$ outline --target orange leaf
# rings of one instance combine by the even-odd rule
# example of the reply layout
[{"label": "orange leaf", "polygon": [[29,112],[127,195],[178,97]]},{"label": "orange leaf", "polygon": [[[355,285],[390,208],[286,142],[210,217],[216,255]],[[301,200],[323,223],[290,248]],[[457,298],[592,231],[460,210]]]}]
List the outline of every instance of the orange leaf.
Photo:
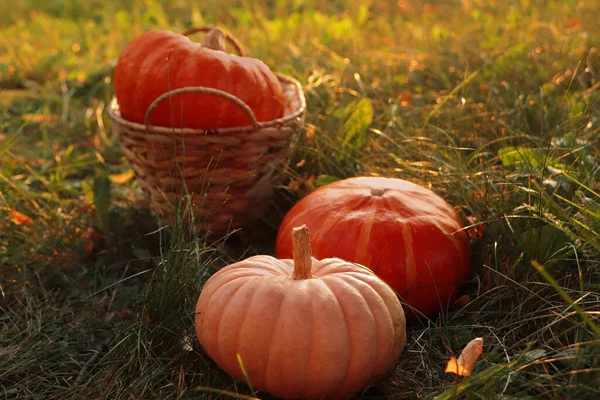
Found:
[{"label": "orange leaf", "polygon": [[306,138],[310,140],[311,139],[315,136],[316,128],[316,126],[311,124],[307,124],[306,126],[305,133]]},{"label": "orange leaf", "polygon": [[448,373],[453,373],[460,376],[470,376],[473,368],[478,358],[483,352],[483,338],[475,338],[467,344],[457,360],[453,355],[448,362],[445,372]]},{"label": "orange leaf", "polygon": [[408,107],[411,103],[412,94],[408,91],[404,91],[398,95],[398,99],[400,100],[400,105],[403,107]]},{"label": "orange leaf", "polygon": [[93,205],[89,204],[88,204],[78,208],[75,212],[75,216],[78,216],[84,213],[93,209]]},{"label": "orange leaf", "polygon": [[28,216],[15,210],[10,211],[12,222],[18,225],[23,225],[33,223],[33,220]]},{"label": "orange leaf", "polygon": [[463,307],[467,305],[471,300],[470,296],[466,294],[457,298],[454,302],[454,306],[457,307]]},{"label": "orange leaf", "polygon": [[23,114],[22,113],[21,118],[30,122],[38,123],[47,122],[52,122],[57,120],[60,118],[56,115],[52,115],[36,113],[37,114]]},{"label": "orange leaf", "polygon": [[124,173],[112,175],[109,177],[112,182],[118,184],[126,183],[128,181],[134,176],[134,171],[131,169]]},{"label": "orange leaf", "polygon": [[480,84],[480,93],[485,96],[487,96],[489,92],[489,88],[487,84],[484,82]]},{"label": "orange leaf", "polygon": [[93,252],[93,243],[90,241],[88,241],[84,243],[84,245],[86,249],[88,255],[91,255]]},{"label": "orange leaf", "polygon": [[466,219],[469,225],[466,230],[467,235],[472,239],[477,240],[482,239],[484,232],[484,228],[483,224],[479,222],[477,217],[473,216],[467,216]]},{"label": "orange leaf", "polygon": [[570,18],[565,21],[565,25],[570,28],[575,28],[579,26],[580,24],[578,19],[574,18]]}]

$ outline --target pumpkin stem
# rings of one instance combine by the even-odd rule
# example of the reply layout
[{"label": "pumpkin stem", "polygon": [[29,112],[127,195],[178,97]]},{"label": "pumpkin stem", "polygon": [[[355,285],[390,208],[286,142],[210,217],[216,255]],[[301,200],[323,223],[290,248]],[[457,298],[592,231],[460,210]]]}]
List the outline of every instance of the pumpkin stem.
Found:
[{"label": "pumpkin stem", "polygon": [[312,277],[311,270],[312,265],[310,239],[308,227],[305,225],[293,228],[292,233],[292,247],[294,266],[292,277],[295,280],[308,279]]},{"label": "pumpkin stem", "polygon": [[202,46],[209,48],[213,50],[225,51],[225,42],[226,36],[224,32],[218,28],[210,30],[201,43]]},{"label": "pumpkin stem", "polygon": [[374,196],[382,196],[385,192],[386,191],[382,188],[372,188],[371,190],[371,194]]}]

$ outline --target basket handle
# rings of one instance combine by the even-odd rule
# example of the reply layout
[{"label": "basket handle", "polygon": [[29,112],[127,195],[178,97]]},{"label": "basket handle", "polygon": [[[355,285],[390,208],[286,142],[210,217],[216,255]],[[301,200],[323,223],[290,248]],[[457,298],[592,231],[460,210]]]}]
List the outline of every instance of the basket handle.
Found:
[{"label": "basket handle", "polygon": [[198,86],[200,87],[185,87],[166,92],[156,98],[150,105],[145,116],[145,123],[147,128],[150,124],[150,118],[153,110],[164,100],[174,95],[186,93],[202,93],[216,95],[229,100],[234,103],[244,111],[249,118],[253,127],[258,130],[258,123],[254,113],[246,103],[237,97],[224,91],[217,89]]},{"label": "basket handle", "polygon": [[201,26],[199,27],[194,27],[190,28],[182,33],[183,36],[189,36],[196,33],[203,32],[209,32],[215,30],[219,30],[224,36],[227,41],[231,45],[238,55],[243,57],[244,55],[240,42],[232,35],[221,28],[214,26]]}]

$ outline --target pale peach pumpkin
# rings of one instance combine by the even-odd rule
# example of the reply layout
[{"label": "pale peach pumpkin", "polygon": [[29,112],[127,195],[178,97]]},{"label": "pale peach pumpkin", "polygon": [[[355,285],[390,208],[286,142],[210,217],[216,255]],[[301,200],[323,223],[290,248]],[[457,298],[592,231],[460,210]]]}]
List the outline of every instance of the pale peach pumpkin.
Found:
[{"label": "pale peach pumpkin", "polygon": [[238,353],[253,388],[286,399],[342,399],[367,386],[370,382],[391,369],[404,348],[406,337],[404,312],[394,291],[366,267],[334,258],[319,261],[311,257],[308,230],[306,226],[293,229],[294,252],[293,260],[279,260],[269,256],[255,256],[226,267],[214,274],[206,283],[200,295],[196,309],[195,326],[199,341],[207,354],[226,372],[242,382],[247,382],[238,361]]}]

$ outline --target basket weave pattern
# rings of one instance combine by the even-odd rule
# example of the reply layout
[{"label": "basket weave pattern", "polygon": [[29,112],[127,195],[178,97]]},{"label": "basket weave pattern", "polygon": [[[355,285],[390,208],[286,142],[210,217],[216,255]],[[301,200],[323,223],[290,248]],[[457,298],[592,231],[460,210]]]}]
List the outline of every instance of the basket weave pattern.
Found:
[{"label": "basket weave pattern", "polygon": [[[184,195],[189,194],[194,208],[195,221],[201,231],[210,231],[215,234],[222,234],[231,229],[241,228],[264,215],[275,187],[282,180],[282,171],[289,161],[289,155],[295,144],[304,121],[306,104],[301,85],[295,80],[283,75],[276,74],[284,90],[286,101],[284,116],[276,120],[257,123],[247,106],[246,111],[253,122],[250,126],[221,129],[207,129],[174,128],[153,126],[148,123],[152,107],[148,111],[145,125],[129,121],[121,117],[116,99],[111,102],[108,112],[122,149],[133,169],[141,188],[149,197],[151,209],[163,224],[171,224],[175,217],[176,208]],[[244,103],[239,106],[244,109]]]}]

